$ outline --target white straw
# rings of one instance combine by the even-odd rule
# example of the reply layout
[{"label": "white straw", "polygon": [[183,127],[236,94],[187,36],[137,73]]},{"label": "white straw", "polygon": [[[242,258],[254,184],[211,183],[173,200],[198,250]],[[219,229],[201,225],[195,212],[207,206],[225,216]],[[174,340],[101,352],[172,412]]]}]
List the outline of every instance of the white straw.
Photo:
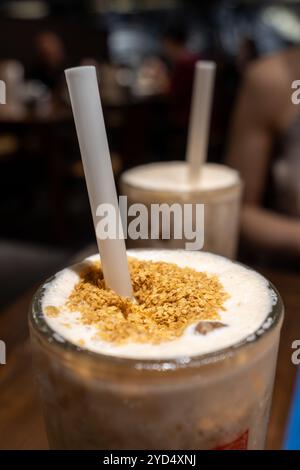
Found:
[{"label": "white straw", "polygon": [[210,121],[212,98],[213,93],[215,70],[215,63],[208,61],[197,61],[195,69],[195,73],[189,128],[186,158],[189,166],[189,176],[190,180],[195,180],[200,176],[201,169],[207,158],[207,151]]},{"label": "white straw", "polygon": [[132,291],[124,238],[116,237],[98,239],[96,228],[100,218],[96,215],[98,206],[102,204],[108,204],[112,207],[121,231],[121,220],[111,162],[97,80],[95,66],[83,66],[69,69],[65,71],[77,133],[83,164],[89,197],[101,260],[105,282],[107,286],[121,296],[132,297]]}]

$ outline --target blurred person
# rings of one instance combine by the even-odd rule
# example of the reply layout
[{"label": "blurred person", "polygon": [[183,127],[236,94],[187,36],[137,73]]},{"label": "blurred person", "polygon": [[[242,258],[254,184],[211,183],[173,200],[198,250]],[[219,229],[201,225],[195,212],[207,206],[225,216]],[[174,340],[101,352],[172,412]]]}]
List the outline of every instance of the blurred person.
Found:
[{"label": "blurred person", "polygon": [[252,61],[258,58],[259,54],[257,48],[256,43],[254,39],[247,37],[249,36],[246,36],[242,37],[238,47],[237,56],[236,55],[237,68],[240,74],[242,75],[245,69],[251,61]]},{"label": "blurred person", "polygon": [[164,53],[170,66],[169,80],[165,87],[170,96],[173,118],[176,124],[180,127],[185,127],[188,125],[193,84],[195,64],[201,58],[196,54],[192,53],[186,46],[187,38],[186,28],[181,25],[174,25],[166,29],[163,35],[162,45]]},{"label": "blurred person", "polygon": [[36,36],[35,43],[36,55],[35,62],[29,73],[29,78],[39,80],[47,86],[52,91],[56,89],[60,86],[66,64],[66,56],[65,47],[60,37],[55,33],[51,31],[43,31]]},{"label": "blurred person", "polygon": [[245,183],[244,200],[241,223],[242,237],[251,245],[260,248],[269,253],[294,254],[300,257],[300,107],[292,103],[292,82],[300,77],[300,47],[294,47],[255,61],[251,64],[246,72],[237,102],[234,114],[227,158],[229,164],[239,170]]}]

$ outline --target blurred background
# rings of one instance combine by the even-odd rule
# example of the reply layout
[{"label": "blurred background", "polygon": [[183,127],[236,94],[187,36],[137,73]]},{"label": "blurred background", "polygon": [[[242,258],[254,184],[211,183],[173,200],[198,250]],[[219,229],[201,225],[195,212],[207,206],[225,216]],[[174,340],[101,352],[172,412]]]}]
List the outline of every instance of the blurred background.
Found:
[{"label": "blurred background", "polygon": [[0,336],[7,344],[8,366],[1,369],[1,408],[0,431],[2,448],[46,448],[47,444],[28,363],[30,359],[26,315],[33,292],[42,280],[74,259],[82,257],[95,238],[72,114],[64,76],[64,68],[85,64],[96,65],[116,182],[122,171],[136,165],[156,161],[184,159],[195,61],[200,58],[216,61],[217,68],[208,156],[210,162],[224,163],[240,170],[245,186],[241,223],[239,258],[258,269],[274,282],[283,296],[287,309],[281,344],[270,430],[267,448],[281,448],[284,438],[296,370],[290,359],[292,342],[300,336],[299,308],[300,252],[300,107],[291,101],[293,80],[300,79],[300,1],[272,1],[120,0],[0,0],[0,79],[6,83],[6,104],[0,104],[0,307]]},{"label": "blurred background", "polygon": [[[117,179],[120,172],[135,165],[153,161],[184,159],[194,65],[197,58],[216,60],[217,69],[208,158],[212,162],[228,162],[243,172],[250,169],[241,161],[236,161],[236,152],[247,154],[248,142],[235,137],[248,131],[240,127],[251,106],[263,92],[267,75],[273,80],[272,63],[268,65],[269,74],[250,67],[260,60],[297,47],[300,42],[300,1],[265,2],[261,1],[212,1],[206,2],[171,0],[42,0],[0,1],[0,78],[6,82],[7,105],[0,105],[0,275],[1,284],[0,306],[4,306],[22,291],[61,266],[75,253],[95,240],[77,141],[63,72],[66,67],[82,64],[94,64],[97,68],[115,175]],[[254,94],[244,98],[246,110],[240,110],[239,123],[232,124],[239,95],[249,71],[253,71]],[[241,258],[257,257],[261,263],[274,259],[262,250],[250,250],[242,236]],[[267,163],[261,169],[260,160],[269,161],[269,154],[263,152],[258,162],[250,160],[257,178],[266,172]],[[279,134],[291,129],[288,119],[269,137],[277,146]],[[265,176],[261,177],[264,194],[267,184]],[[256,111],[265,120],[264,109]],[[262,152],[259,143],[253,152]],[[285,254],[275,258],[286,260]],[[261,128],[270,124],[264,121]],[[279,92],[272,90],[272,97]]]}]

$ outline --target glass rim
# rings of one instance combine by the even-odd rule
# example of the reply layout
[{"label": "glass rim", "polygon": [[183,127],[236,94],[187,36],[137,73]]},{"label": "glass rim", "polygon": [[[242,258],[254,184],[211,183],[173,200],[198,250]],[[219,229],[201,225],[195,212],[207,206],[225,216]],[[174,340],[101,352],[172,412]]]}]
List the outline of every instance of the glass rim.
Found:
[{"label": "glass rim", "polygon": [[[210,364],[219,363],[236,354],[241,350],[256,344],[269,335],[282,320],[284,312],[284,307],[281,296],[275,286],[263,276],[262,276],[268,283],[268,289],[275,294],[276,301],[273,302],[272,308],[257,330],[243,338],[235,344],[208,353],[189,356],[188,354],[172,358],[156,359],[158,358],[140,358],[122,357],[96,352],[75,344],[63,337],[53,329],[47,322],[42,310],[42,299],[46,286],[55,278],[55,274],[49,278],[39,287],[34,296],[30,308],[30,322],[34,330],[47,342],[49,347],[55,345],[59,350],[72,353],[79,356],[95,360],[100,359],[105,363],[117,366],[126,366],[131,369],[164,371],[203,366]],[[233,262],[243,266],[252,271],[255,271],[242,263]],[[271,320],[270,324],[267,329],[263,326]]]},{"label": "glass rim", "polygon": [[[138,167],[142,167],[152,165],[152,163],[148,163],[150,164],[139,165],[133,168],[124,171],[120,177],[120,183],[134,189],[141,190],[151,193],[157,193],[172,194],[176,193],[183,194],[191,194],[200,193],[198,194],[212,193],[211,189],[198,189],[192,188],[190,191],[189,189],[179,190],[164,188],[163,189],[153,188],[146,187],[138,183],[129,182],[126,177],[128,173],[130,173],[132,169],[134,169]],[[239,189],[244,185],[239,172],[235,170],[237,174],[237,179],[229,185],[220,187],[213,190],[214,194],[221,192],[228,192],[235,188]],[[170,163],[185,163],[180,160],[172,160],[169,162],[155,162],[154,165],[164,165]],[[224,167],[225,165],[220,164],[216,163],[208,163],[211,165]]]}]

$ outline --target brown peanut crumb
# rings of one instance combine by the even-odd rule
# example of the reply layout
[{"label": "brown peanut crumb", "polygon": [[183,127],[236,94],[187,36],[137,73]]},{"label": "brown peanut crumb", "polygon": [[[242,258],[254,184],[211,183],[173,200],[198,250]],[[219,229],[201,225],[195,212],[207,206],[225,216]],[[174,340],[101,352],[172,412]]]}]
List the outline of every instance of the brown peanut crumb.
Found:
[{"label": "brown peanut crumb", "polygon": [[200,334],[205,335],[214,330],[217,329],[224,327],[228,326],[227,325],[221,322],[215,321],[201,321],[199,322],[198,322],[195,328],[195,331]]},{"label": "brown peanut crumb", "polygon": [[109,289],[105,285],[100,263],[94,263],[81,273],[81,279],[75,286],[68,299],[66,306],[71,312],[80,312],[82,323],[86,325],[96,325],[99,337],[104,340],[118,344],[130,342],[157,344],[161,342],[174,340],[182,335],[186,327],[200,320],[220,320],[220,310],[225,310],[224,303],[228,296],[217,276],[212,275],[189,268],[182,268],[172,263],[147,261],[130,258],[129,265],[135,302],[127,298],[122,298]]},{"label": "brown peanut crumb", "polygon": [[56,317],[58,316],[60,312],[58,308],[54,306],[46,306],[44,310],[46,314],[50,317]]}]

